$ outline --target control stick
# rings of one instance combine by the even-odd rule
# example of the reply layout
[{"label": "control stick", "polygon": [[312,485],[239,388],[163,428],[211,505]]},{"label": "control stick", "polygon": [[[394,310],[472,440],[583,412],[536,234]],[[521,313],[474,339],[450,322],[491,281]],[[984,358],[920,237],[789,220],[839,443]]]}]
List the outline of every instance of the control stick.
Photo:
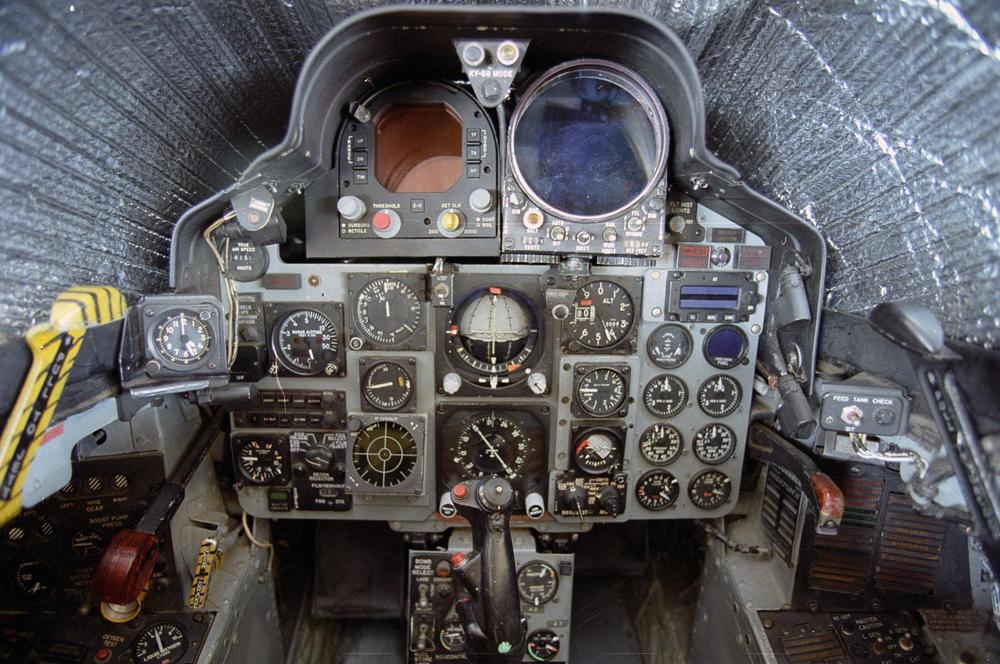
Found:
[{"label": "control stick", "polygon": [[457,600],[456,608],[466,633],[466,655],[476,664],[513,664],[522,661],[525,651],[526,622],[523,618],[517,589],[510,520],[514,505],[513,489],[505,478],[460,482],[451,491],[452,500],[460,515],[468,521],[472,528],[474,551],[468,554],[456,554],[453,558],[454,571],[467,592]]}]

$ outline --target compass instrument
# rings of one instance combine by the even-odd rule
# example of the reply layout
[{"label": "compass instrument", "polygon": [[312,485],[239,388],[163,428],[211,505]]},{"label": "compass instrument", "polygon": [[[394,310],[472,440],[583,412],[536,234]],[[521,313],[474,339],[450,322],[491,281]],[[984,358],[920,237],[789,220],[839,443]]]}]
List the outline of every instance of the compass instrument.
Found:
[{"label": "compass instrument", "polygon": [[573,340],[590,349],[608,349],[618,344],[627,337],[633,326],[635,313],[632,298],[623,287],[611,281],[602,280],[592,282],[578,289],[575,295],[571,313],[566,326]]},{"label": "compass instrument", "polygon": [[720,374],[711,377],[705,381],[699,389],[697,399],[700,407],[704,413],[712,417],[725,417],[736,411],[740,404],[742,397],[742,390],[739,383],[734,377],[724,374]]},{"label": "compass instrument", "polygon": [[238,440],[235,446],[236,464],[242,476],[248,481],[255,484],[279,484],[287,481],[287,474],[288,456],[285,441],[280,437],[255,437]]},{"label": "compass instrument", "polygon": [[714,423],[700,429],[694,436],[693,444],[694,454],[701,462],[711,465],[719,464],[725,461],[733,454],[736,444],[736,437],[731,428],[721,424]]},{"label": "compass instrument", "polygon": [[397,347],[408,341],[420,327],[423,317],[421,300],[414,289],[402,279],[394,277],[380,277],[367,282],[358,292],[355,299],[352,313],[356,331],[369,342],[380,347]]},{"label": "compass instrument", "polygon": [[540,327],[533,305],[525,296],[515,291],[496,286],[490,286],[471,292],[455,309],[454,314],[446,330],[450,343],[450,350],[472,371],[482,377],[481,383],[493,388],[511,383],[515,374],[522,378],[528,361],[535,351],[538,342]]}]

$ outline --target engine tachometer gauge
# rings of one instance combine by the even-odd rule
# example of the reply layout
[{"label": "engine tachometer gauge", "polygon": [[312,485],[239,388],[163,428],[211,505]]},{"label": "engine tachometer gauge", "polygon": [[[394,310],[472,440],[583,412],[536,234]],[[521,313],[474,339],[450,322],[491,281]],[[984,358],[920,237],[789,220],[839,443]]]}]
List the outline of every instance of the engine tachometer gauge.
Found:
[{"label": "engine tachometer gauge", "polygon": [[717,470],[707,470],[695,476],[690,482],[688,488],[688,496],[692,503],[700,509],[709,510],[717,509],[728,501],[731,493],[732,487],[731,481],[728,476]]},{"label": "engine tachometer gauge", "polygon": [[683,440],[680,432],[673,426],[663,423],[657,423],[647,428],[640,437],[639,446],[641,454],[647,462],[654,465],[663,466],[670,464],[679,456],[682,450]]},{"label": "engine tachometer gauge", "polygon": [[181,661],[188,647],[188,639],[184,628],[178,624],[171,622],[160,622],[147,627],[136,639],[133,646],[133,654],[138,664],[172,664]]},{"label": "engine tachometer gauge", "polygon": [[276,357],[282,366],[293,373],[301,375],[314,375],[325,372],[330,376],[338,371],[335,361],[340,342],[338,330],[333,321],[325,314],[313,309],[301,309],[287,314],[274,330],[272,344]]},{"label": "engine tachometer gauge", "polygon": [[605,349],[614,346],[626,338],[634,323],[634,311],[632,299],[623,287],[613,282],[602,280],[592,282],[578,289],[575,296],[571,314],[567,323],[567,328],[573,339],[583,346],[593,349]]},{"label": "engine tachometer gauge", "polygon": [[725,374],[719,374],[706,380],[698,390],[698,403],[703,412],[712,417],[725,417],[736,411],[740,404],[742,397],[742,390],[738,381],[732,376]]},{"label": "engine tachometer gauge", "polygon": [[678,481],[673,474],[665,470],[656,469],[648,472],[641,476],[637,482],[635,492],[637,501],[643,508],[653,511],[665,510],[675,503],[679,495],[680,490]]},{"label": "engine tachometer gauge", "polygon": [[198,363],[205,359],[212,347],[213,338],[210,326],[192,311],[180,310],[166,313],[153,329],[153,348],[157,356],[168,364],[180,367],[189,367]]},{"label": "engine tachometer gauge", "polygon": [[536,349],[540,326],[534,312],[534,308],[526,297],[515,291],[495,286],[491,286],[471,292],[457,306],[446,330],[450,343],[450,350],[472,371],[486,378],[485,384],[494,387],[510,383],[509,376],[522,370]]},{"label": "engine tachometer gauge", "polygon": [[555,597],[559,585],[557,572],[553,567],[543,561],[532,561],[521,567],[517,575],[517,585],[519,594],[522,600],[528,604],[537,607],[550,601]]},{"label": "engine tachometer gauge", "polygon": [[380,346],[394,347],[405,343],[419,328],[422,317],[422,308],[421,301],[412,287],[403,280],[393,277],[380,277],[368,282],[361,288],[356,297],[353,312],[355,325],[358,332],[370,342]]},{"label": "engine tachometer gauge", "polygon": [[644,389],[643,402],[649,412],[658,417],[665,418],[670,418],[681,412],[687,403],[688,399],[688,389],[685,383],[679,378],[670,374],[662,374],[651,379]]}]

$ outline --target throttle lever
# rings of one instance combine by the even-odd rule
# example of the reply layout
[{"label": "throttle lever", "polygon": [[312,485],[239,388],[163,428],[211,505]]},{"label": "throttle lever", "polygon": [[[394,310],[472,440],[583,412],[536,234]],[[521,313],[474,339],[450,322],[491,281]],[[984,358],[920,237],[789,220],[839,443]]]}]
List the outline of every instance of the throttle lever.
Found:
[{"label": "throttle lever", "polygon": [[476,664],[513,664],[522,661],[525,651],[526,622],[523,618],[517,589],[510,521],[514,506],[513,488],[505,478],[461,482],[451,490],[451,498],[460,515],[468,521],[472,528],[474,551],[468,554],[456,554],[452,560],[454,572],[469,594],[456,607],[466,633],[466,653]]}]

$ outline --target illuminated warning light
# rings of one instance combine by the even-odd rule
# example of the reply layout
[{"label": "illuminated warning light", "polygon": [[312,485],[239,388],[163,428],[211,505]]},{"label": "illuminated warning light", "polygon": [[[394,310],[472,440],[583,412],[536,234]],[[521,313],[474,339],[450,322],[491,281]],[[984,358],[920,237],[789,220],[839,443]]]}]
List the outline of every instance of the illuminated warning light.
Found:
[{"label": "illuminated warning light", "polygon": [[502,294],[502,289],[499,287],[489,287],[489,292],[494,295],[498,295]]},{"label": "illuminated warning light", "polygon": [[453,336],[458,334],[459,329],[457,325],[452,325],[445,333]]},{"label": "illuminated warning light", "polygon": [[593,304],[593,300],[589,299],[588,300],[584,300],[580,302],[580,306],[582,306],[587,307],[592,305]]},{"label": "illuminated warning light", "polygon": [[512,363],[507,364],[506,367],[509,372],[513,372],[517,370],[523,366],[521,364],[510,362]]}]

